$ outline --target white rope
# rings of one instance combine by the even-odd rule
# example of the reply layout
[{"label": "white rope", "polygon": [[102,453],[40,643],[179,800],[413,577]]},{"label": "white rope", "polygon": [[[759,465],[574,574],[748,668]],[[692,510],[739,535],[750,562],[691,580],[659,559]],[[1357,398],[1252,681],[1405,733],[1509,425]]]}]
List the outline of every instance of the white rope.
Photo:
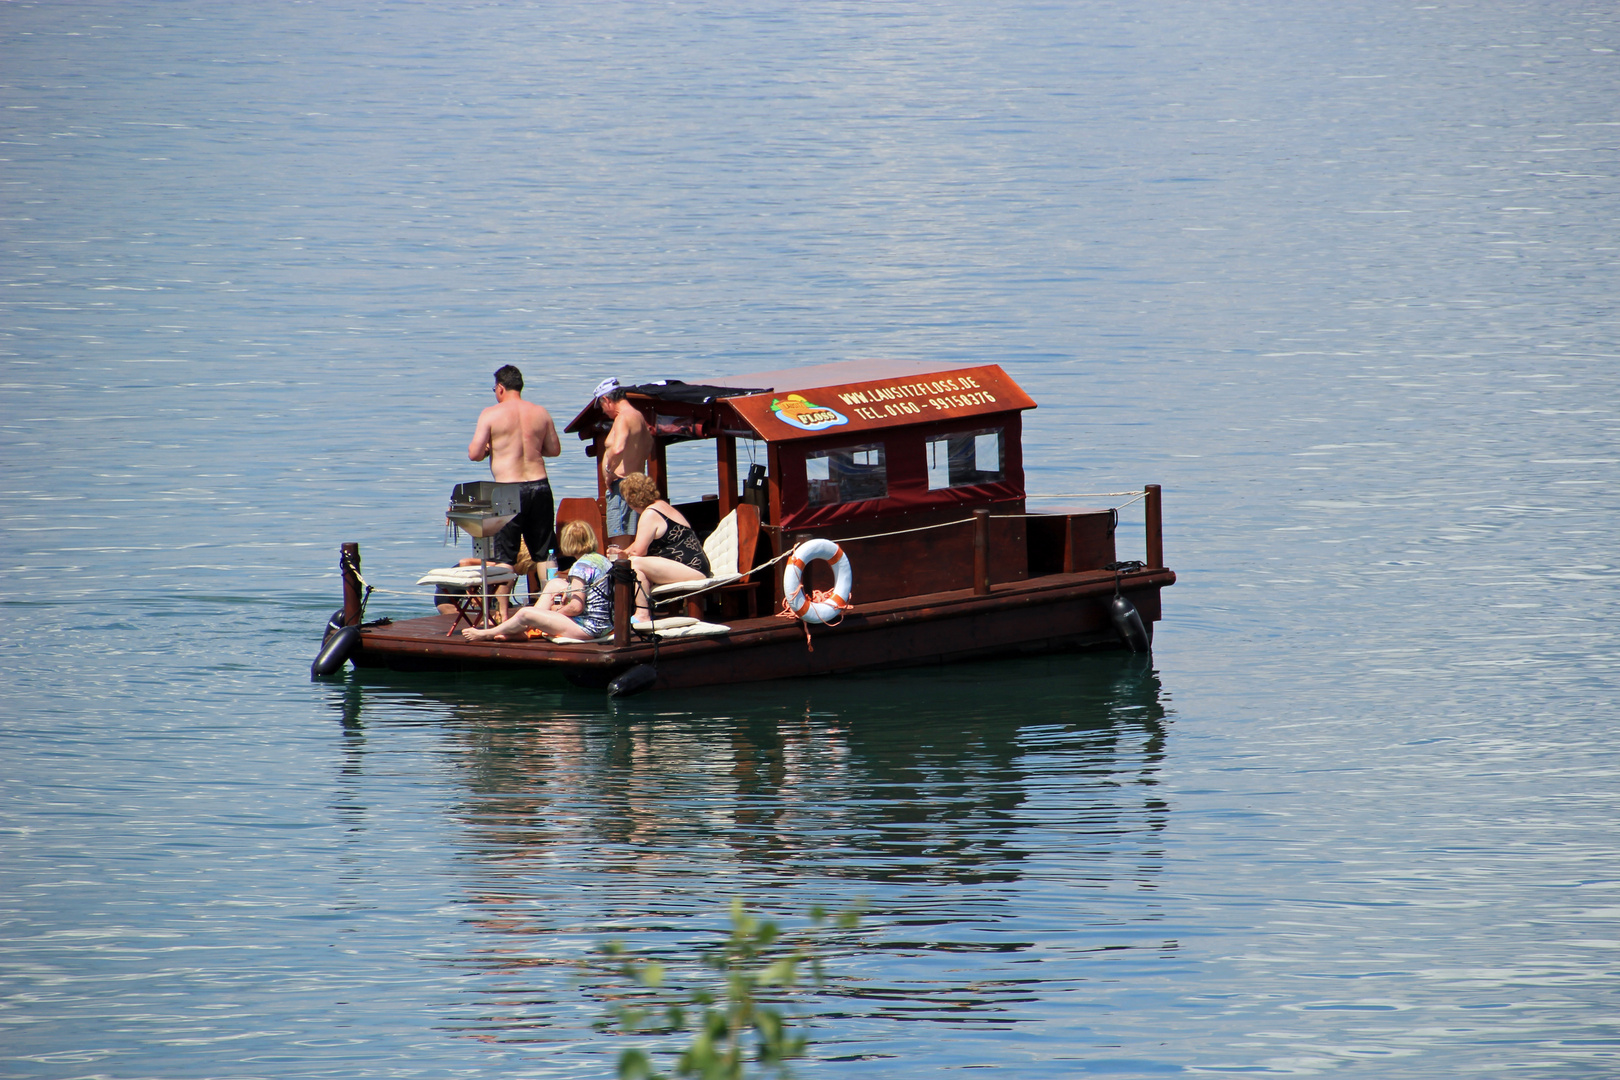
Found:
[{"label": "white rope", "polygon": [[971,517],[936,524],[861,536],[843,538],[835,543],[881,538],[900,535],[963,524],[971,524],[973,520]]},{"label": "white rope", "polygon": [[1143,500],[1147,497],[1148,493],[1144,491],[1137,494],[1133,497],[1114,507],[1117,511],[1138,501]]},{"label": "white rope", "polygon": [[[974,518],[965,518],[929,525],[859,536],[842,538],[834,542],[840,544],[856,541],[884,538],[965,524],[972,524]],[[755,572],[769,567],[791,556],[795,549],[790,549],[784,553],[757,565],[736,578],[678,594],[678,598],[683,599],[697,596],[752,576]],[[1028,495],[1024,497],[1049,499],[1062,498],[1128,497],[1125,502],[1117,504],[1113,509],[1119,510],[1145,498],[1148,493],[1145,489],[1131,491],[1059,495]],[[1011,519],[1047,517],[1052,515],[1026,514],[992,514],[992,518]]]},{"label": "white rope", "polygon": [[[666,598],[667,602],[689,599],[746,579],[758,572],[791,557],[796,549],[796,546],[775,557],[759,564],[735,577],[717,581],[713,584],[672,595]],[[841,538],[834,543],[846,543],[852,541],[881,538],[948,527],[963,524],[971,524],[973,519],[967,518],[929,525],[862,536]]]},{"label": "white rope", "polygon": [[[1147,492],[1143,491],[1135,493],[1133,497],[1121,503],[1116,504],[1110,508],[1116,512],[1125,508],[1136,502],[1146,498]],[[1027,518],[1050,517],[1055,516],[1051,514],[1025,513],[1021,514],[996,514],[991,516],[998,518],[1007,518],[1014,519]],[[1046,498],[1078,497],[1082,496],[1042,496]],[[1118,495],[1125,495],[1133,493],[1112,493]]]},{"label": "white rope", "polygon": [[[713,584],[679,593],[667,598],[668,602],[690,599],[741,581],[790,557],[796,548],[791,548],[781,554],[757,565],[733,578],[718,580]],[[1025,495],[1026,499],[1108,498],[1127,497],[1125,502],[1117,504],[1113,509],[1121,509],[1145,498],[1148,493],[1145,489],[1130,491],[1043,495]],[[910,528],[843,538],[834,543],[845,543],[890,537],[973,523],[972,517]],[[371,587],[356,569],[355,575],[360,584],[378,594],[386,595],[420,597],[422,593]],[[993,519],[1012,519],[1046,517],[1050,514],[992,514]]]},{"label": "white rope", "polygon": [[1136,498],[1146,497],[1147,491],[1144,489],[1128,491],[1041,495],[1025,494],[1024,499],[1053,499],[1119,497],[1132,496]]}]

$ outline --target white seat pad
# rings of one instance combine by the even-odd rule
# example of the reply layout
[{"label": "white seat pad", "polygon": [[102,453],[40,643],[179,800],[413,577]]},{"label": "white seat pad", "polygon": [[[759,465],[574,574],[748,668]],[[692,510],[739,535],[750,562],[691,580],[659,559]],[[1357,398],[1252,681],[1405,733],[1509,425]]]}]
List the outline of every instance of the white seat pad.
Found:
[{"label": "white seat pad", "polygon": [[662,619],[655,633],[660,639],[668,639],[729,633],[731,629],[728,625],[712,623],[694,620],[688,625],[666,629]]},{"label": "white seat pad", "polygon": [[[457,566],[431,570],[417,581],[417,585],[426,585],[460,587],[472,587],[481,585],[483,579],[478,566],[461,567]],[[510,583],[516,580],[516,575],[511,569],[502,567],[490,567],[488,577],[490,585]]]},{"label": "white seat pad", "polygon": [[741,579],[742,575],[734,574],[726,577],[713,577],[662,584],[654,587],[651,593],[654,599],[683,595],[707,587],[722,584],[727,584]]},{"label": "white seat pad", "polygon": [[658,616],[651,622],[632,621],[632,629],[640,631],[660,631],[694,625],[700,621],[696,618],[685,616]]},{"label": "white seat pad", "polygon": [[549,645],[571,645],[598,644],[611,641],[614,633],[611,629],[594,638],[584,639],[557,637],[547,635],[540,639]]}]

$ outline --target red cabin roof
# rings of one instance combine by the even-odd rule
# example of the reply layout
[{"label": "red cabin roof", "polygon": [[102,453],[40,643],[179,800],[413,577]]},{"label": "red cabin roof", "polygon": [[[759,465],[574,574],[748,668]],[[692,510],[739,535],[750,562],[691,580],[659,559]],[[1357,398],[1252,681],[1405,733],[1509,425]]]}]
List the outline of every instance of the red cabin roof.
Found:
[{"label": "red cabin roof", "polygon": [[[853,433],[1036,408],[1037,404],[998,365],[929,363],[913,361],[874,360],[842,362],[762,373],[714,378],[701,385],[672,382],[626,386],[632,396],[654,399],[659,412],[690,416],[700,421],[687,437],[710,437],[737,420],[761,440],[776,443],[822,435]],[[594,399],[564,429],[586,439],[607,422]]]}]

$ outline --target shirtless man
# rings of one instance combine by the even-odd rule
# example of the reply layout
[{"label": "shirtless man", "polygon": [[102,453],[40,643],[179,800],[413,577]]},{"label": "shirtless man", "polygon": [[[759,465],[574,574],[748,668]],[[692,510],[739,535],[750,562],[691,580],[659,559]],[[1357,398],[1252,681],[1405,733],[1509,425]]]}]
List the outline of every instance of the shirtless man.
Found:
[{"label": "shirtless man", "polygon": [[[522,398],[523,376],[518,368],[508,363],[494,373],[496,404],[482,410],[467,455],[472,462],[489,458],[492,477],[496,482],[521,484],[519,513],[493,538],[493,561],[511,566],[517,561],[521,538],[537,563],[545,559],[552,546],[555,518],[553,497],[549,484],[544,458],[561,455],[561,443],[548,410]],[[506,621],[510,585],[497,588],[500,621]]]},{"label": "shirtless man", "polygon": [[594,394],[603,412],[613,423],[605,442],[601,458],[601,474],[607,485],[605,528],[609,538],[635,535],[639,517],[620,495],[620,481],[630,473],[645,473],[654,441],[653,433],[639,409],[625,400],[625,392],[615,378],[607,378],[598,385]]}]

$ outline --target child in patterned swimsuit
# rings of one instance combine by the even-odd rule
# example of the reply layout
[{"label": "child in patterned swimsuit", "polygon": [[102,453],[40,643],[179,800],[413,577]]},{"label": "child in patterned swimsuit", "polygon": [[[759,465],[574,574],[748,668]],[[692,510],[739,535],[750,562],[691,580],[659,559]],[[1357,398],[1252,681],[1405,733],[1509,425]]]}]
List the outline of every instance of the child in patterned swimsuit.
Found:
[{"label": "child in patterned swimsuit", "polygon": [[613,594],[610,563],[597,551],[598,540],[592,527],[581,520],[564,523],[559,536],[559,547],[562,553],[575,559],[566,576],[548,583],[534,606],[519,608],[511,618],[488,630],[465,628],[462,635],[468,640],[473,641],[522,637],[531,627],[555,638],[591,640],[611,630],[613,623]]}]

